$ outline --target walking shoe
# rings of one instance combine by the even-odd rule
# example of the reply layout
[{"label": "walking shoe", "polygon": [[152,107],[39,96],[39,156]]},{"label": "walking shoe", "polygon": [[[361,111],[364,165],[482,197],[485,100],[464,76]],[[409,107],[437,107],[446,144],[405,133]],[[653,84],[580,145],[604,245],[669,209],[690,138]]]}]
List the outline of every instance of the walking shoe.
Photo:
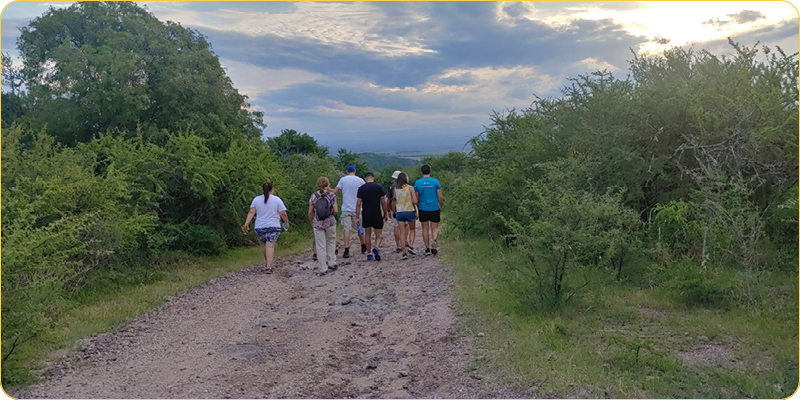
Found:
[{"label": "walking shoe", "polygon": [[332,265],[334,266],[329,266],[328,269],[332,271],[334,271],[338,269],[338,266],[336,265]]},{"label": "walking shoe", "polygon": [[407,248],[407,252],[412,255],[416,255],[416,253],[413,248],[414,247],[408,246]]},{"label": "walking shoe", "polygon": [[407,258],[408,258],[406,253],[403,253],[402,256],[402,260],[407,260]]},{"label": "walking shoe", "polygon": [[431,254],[431,249],[427,248],[426,248],[424,252],[424,255],[427,256],[431,255],[432,253]]},{"label": "walking shoe", "polygon": [[381,261],[381,257],[379,251],[380,250],[376,247],[373,247],[372,251],[374,255],[374,257],[376,261]]},{"label": "walking shoe", "polygon": [[432,244],[431,251],[433,255],[436,255],[438,252],[438,243],[436,239],[435,238],[432,242]]},{"label": "walking shoe", "polygon": [[321,276],[325,276],[327,273],[327,271],[323,272],[319,272],[319,274],[317,275]]},{"label": "walking shoe", "polygon": [[399,247],[396,248],[396,253],[402,253],[402,249]]},{"label": "walking shoe", "polygon": [[343,256],[345,258],[349,258],[350,256],[349,248],[345,248],[345,250]]},{"label": "walking shoe", "polygon": [[315,252],[313,255],[313,260],[316,261],[318,260],[317,255]]},{"label": "walking shoe", "polygon": [[363,244],[362,242],[361,247],[362,254],[365,254],[367,252],[367,248],[366,244]]},{"label": "walking shoe", "polygon": [[273,272],[273,268],[266,268],[265,271],[266,274],[271,274]]},{"label": "walking shoe", "polygon": [[339,254],[339,250],[337,247],[335,250],[335,255],[338,255]]},{"label": "walking shoe", "polygon": [[373,256],[372,254],[368,254],[367,257],[367,261],[371,261],[373,260]]}]

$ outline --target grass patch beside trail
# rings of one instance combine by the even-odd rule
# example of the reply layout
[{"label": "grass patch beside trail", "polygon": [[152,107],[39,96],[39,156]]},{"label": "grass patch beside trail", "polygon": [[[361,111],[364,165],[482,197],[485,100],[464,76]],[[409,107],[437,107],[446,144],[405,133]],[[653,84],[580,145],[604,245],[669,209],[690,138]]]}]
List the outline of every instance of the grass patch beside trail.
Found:
[{"label": "grass patch beside trail", "polygon": [[507,266],[525,262],[519,253],[490,240],[445,240],[440,255],[453,266],[457,287],[455,295],[457,303],[466,316],[465,330],[474,336],[483,331],[484,336],[476,338],[478,351],[474,366],[498,371],[500,376],[537,396],[571,398],[779,398],[790,396],[798,386],[798,277],[769,271],[761,282],[769,297],[758,306],[735,306],[724,309],[690,307],[683,304],[667,291],[656,286],[643,289],[608,279],[605,270],[589,277],[593,283],[560,309],[548,313],[532,311],[512,295],[519,284]]},{"label": "grass patch beside trail", "polygon": [[[93,334],[111,331],[120,325],[141,315],[146,312],[163,304],[167,297],[181,294],[210,280],[253,265],[263,261],[263,246],[232,249],[217,257],[197,257],[181,254],[159,258],[144,271],[128,272],[140,283],[132,284],[101,285],[108,289],[102,292],[86,291],[69,300],[59,299],[70,304],[54,324],[54,328],[41,336],[17,349],[7,363],[3,363],[4,373],[15,386],[32,384],[39,379],[37,372],[48,362],[53,361],[67,352],[77,350],[80,345],[80,340]],[[276,251],[276,258],[311,250],[311,240],[308,233],[290,231],[281,235]]]}]

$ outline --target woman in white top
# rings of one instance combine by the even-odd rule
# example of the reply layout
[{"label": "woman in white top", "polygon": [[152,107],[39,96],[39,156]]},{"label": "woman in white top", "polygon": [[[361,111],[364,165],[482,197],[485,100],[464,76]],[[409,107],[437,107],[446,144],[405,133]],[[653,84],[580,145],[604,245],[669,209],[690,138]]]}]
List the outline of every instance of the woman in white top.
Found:
[{"label": "woman in white top", "polygon": [[272,273],[272,268],[274,257],[275,244],[281,231],[281,218],[285,223],[285,228],[288,229],[289,223],[287,209],[282,201],[279,197],[274,195],[274,188],[272,182],[268,181],[261,186],[264,194],[255,197],[251,203],[249,212],[243,225],[242,230],[245,234],[249,233],[249,224],[255,215],[255,231],[260,240],[264,243],[264,252],[266,267],[266,273]]}]

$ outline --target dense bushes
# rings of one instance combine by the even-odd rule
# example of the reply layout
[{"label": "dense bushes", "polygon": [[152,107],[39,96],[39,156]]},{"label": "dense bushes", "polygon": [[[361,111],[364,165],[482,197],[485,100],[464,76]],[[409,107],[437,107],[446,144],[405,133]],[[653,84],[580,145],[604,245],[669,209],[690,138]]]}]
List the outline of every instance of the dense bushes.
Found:
[{"label": "dense bushes", "polygon": [[314,183],[319,175],[328,175],[335,181],[334,159],[308,135],[285,129],[281,136],[264,143],[260,138],[263,125],[261,114],[250,110],[245,98],[233,86],[204,36],[173,23],[162,23],[135,3],[87,2],[48,11],[23,28],[18,44],[24,66],[18,68],[3,54],[3,84],[13,90],[3,94],[2,111],[2,303],[3,383],[14,383],[20,379],[21,346],[39,346],[40,335],[56,326],[60,315],[82,298],[123,286],[121,282],[145,282],[157,277],[159,260],[177,253],[199,256],[217,255],[230,247],[255,243],[254,236],[243,234],[240,228],[253,197],[261,193],[261,186],[267,179],[275,183],[275,194],[285,199],[295,231],[307,229],[307,195],[316,189]]},{"label": "dense bushes", "polygon": [[[706,52],[674,48],[659,56],[637,57],[630,62],[632,77],[621,81],[605,71],[578,77],[563,91],[565,97],[539,100],[529,109],[492,115],[492,123],[483,134],[471,140],[473,151],[452,179],[447,220],[452,233],[505,237],[508,244],[517,246],[528,256],[520,282],[533,296],[520,296],[533,309],[559,303],[580,285],[580,279],[564,279],[571,272],[589,268],[609,271],[609,277],[644,285],[654,281],[689,305],[728,307],[755,303],[761,271],[775,269],[797,272],[797,198],[798,57],[764,47],[760,58],[756,48],[746,48],[732,42],[733,56],[720,57]],[[652,268],[637,268],[631,277],[624,267],[635,254],[639,263],[652,263]],[[441,164],[454,163],[443,156]]]}]

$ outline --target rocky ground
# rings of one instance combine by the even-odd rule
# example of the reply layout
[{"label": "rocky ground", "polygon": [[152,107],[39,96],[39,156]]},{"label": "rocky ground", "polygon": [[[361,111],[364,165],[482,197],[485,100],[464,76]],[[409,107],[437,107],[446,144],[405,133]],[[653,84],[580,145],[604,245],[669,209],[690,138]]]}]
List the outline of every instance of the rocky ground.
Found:
[{"label": "rocky ground", "polygon": [[[492,373],[470,364],[473,342],[481,337],[456,330],[460,321],[448,292],[451,282],[447,266],[440,264],[438,257],[419,254],[404,261],[394,251],[394,242],[389,231],[384,232],[383,260],[367,262],[357,249],[355,258],[339,259],[339,270],[320,277],[310,253],[277,260],[275,274],[265,274],[263,263],[214,280],[192,290],[114,331],[87,339],[81,350],[52,365],[49,379],[13,395],[28,398],[429,398],[522,397],[514,388],[500,387]],[[422,239],[417,238],[417,248],[422,247]]]}]

